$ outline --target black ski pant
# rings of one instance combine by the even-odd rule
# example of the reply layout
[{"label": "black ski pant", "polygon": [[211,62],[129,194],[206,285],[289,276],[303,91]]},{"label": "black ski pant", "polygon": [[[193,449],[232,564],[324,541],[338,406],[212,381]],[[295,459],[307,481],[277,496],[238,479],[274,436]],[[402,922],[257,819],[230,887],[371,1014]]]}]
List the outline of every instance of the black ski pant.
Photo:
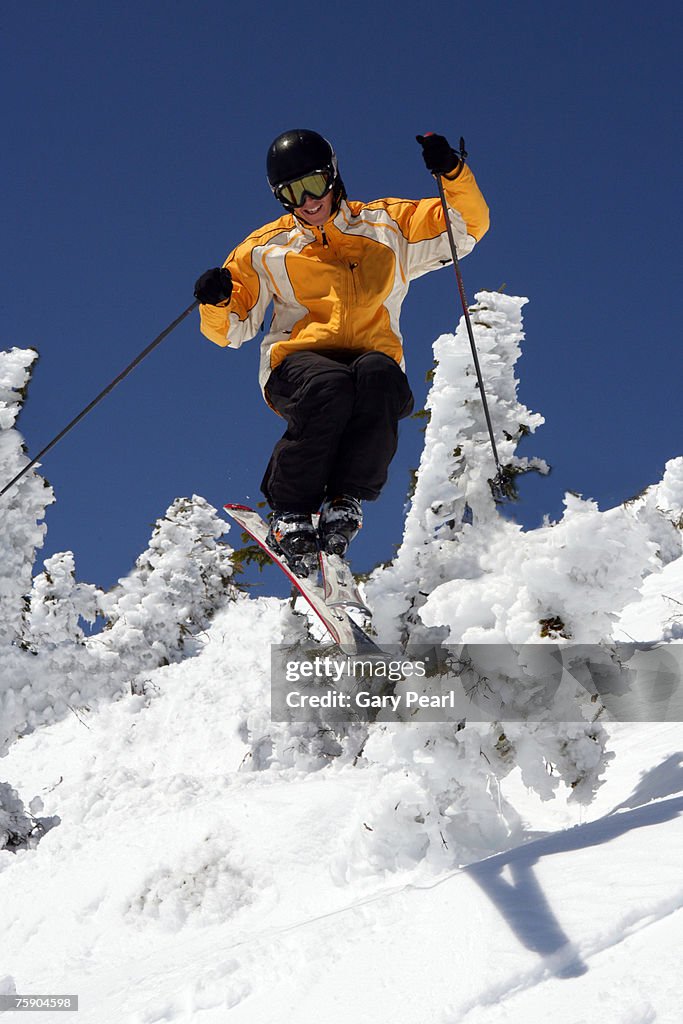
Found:
[{"label": "black ski pant", "polygon": [[397,448],[398,421],[412,412],[413,398],[407,378],[395,360],[381,352],[367,351],[360,354],[345,350],[323,353],[307,350],[289,355],[271,374],[266,385],[266,395],[273,408],[287,421],[287,430],[275,447],[261,485],[262,491],[271,507],[279,511],[315,512],[325,498],[345,494],[367,500],[377,499],[387,479],[388,468]]}]

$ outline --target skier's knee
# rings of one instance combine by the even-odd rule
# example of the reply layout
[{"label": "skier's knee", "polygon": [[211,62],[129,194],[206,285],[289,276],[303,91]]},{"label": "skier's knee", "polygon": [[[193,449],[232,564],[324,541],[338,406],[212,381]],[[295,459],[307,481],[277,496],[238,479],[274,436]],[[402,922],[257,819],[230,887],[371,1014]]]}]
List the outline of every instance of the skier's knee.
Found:
[{"label": "skier's knee", "polygon": [[302,404],[308,409],[316,409],[325,415],[339,417],[348,415],[354,405],[356,386],[352,376],[345,367],[340,367],[317,374],[314,378],[308,381],[301,398]]},{"label": "skier's knee", "polygon": [[406,375],[394,359],[380,352],[373,352],[364,356],[358,362],[356,370],[357,392],[366,402],[376,402],[380,405],[391,408],[399,418],[409,414],[413,406],[413,397]]}]

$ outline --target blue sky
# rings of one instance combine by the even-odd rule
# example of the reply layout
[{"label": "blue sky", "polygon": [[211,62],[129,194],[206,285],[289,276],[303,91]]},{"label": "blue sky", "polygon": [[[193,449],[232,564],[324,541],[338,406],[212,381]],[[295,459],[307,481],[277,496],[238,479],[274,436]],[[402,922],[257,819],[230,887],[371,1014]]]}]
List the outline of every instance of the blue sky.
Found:
[{"label": "blue sky", "polygon": [[[13,6],[4,13],[1,70],[6,102],[2,168],[5,261],[1,304],[2,348],[36,346],[41,356],[19,425],[34,454],[192,301],[193,280],[252,230],[280,214],[265,182],[265,152],[274,135],[293,126],[310,127],[333,139],[351,199],[434,194],[413,136],[428,129],[466,140],[471,165],[492,210],[492,229],[462,267],[468,294],[505,285],[508,293],[528,296],[525,352],[519,365],[521,399],[547,421],[521,453],[541,456],[554,466],[549,479],[528,478],[512,514],[528,528],[561,514],[563,493],[570,488],[610,508],[659,478],[666,460],[683,452],[680,430],[680,180],[681,174],[680,5],[671,3],[392,3],[324,5],[314,9],[280,4],[140,3],[133,6],[65,1]],[[282,424],[263,404],[257,385],[258,342],[228,353],[205,340],[189,319],[44,460],[43,469],[59,499],[49,512],[45,553],[73,549],[79,578],[107,587],[128,571],[148,540],[151,525],[176,496],[199,493],[219,508],[225,501],[257,501],[262,471]],[[410,381],[421,406],[434,337],[454,329],[458,313],[454,276],[449,268],[414,283],[402,319]],[[385,495],[367,509],[366,527],[354,546],[353,563],[361,571],[390,556],[400,535],[409,471],[419,462],[420,424],[407,422]],[[275,570],[261,581],[266,592],[276,590]]]}]

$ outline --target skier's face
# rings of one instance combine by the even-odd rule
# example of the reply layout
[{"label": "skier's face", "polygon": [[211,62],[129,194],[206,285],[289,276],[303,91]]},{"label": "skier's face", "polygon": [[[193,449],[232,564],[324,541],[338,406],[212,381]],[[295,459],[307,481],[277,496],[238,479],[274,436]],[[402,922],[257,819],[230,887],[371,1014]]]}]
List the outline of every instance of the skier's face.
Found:
[{"label": "skier's face", "polygon": [[329,219],[332,210],[333,196],[333,192],[331,191],[320,199],[315,199],[307,195],[303,204],[295,210],[296,216],[312,226],[318,227],[323,225]]}]

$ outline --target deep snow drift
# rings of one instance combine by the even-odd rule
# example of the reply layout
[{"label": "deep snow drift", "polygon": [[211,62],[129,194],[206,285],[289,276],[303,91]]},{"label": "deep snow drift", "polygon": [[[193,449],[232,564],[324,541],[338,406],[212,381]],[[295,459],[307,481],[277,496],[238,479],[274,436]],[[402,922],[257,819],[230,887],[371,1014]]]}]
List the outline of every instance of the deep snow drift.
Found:
[{"label": "deep snow drift", "polygon": [[[483,414],[462,324],[455,335],[439,338],[423,455],[400,549],[394,562],[377,570],[366,585],[380,643],[486,644],[517,658],[514,678],[491,670],[466,721],[275,723],[269,718],[271,644],[312,645],[303,611],[277,599],[253,599],[238,589],[231,548],[219,539],[229,527],[202,498],[178,499],[158,524],[134,571],[107,595],[77,580],[72,554],[54,556],[40,573],[33,565],[51,492],[33,472],[0,507],[2,562],[0,572],[0,795],[0,993],[78,993],[83,1024],[245,1021],[510,1022],[575,1024],[595,1018],[631,1024],[678,1020],[677,957],[683,890],[680,874],[683,796],[683,729],[677,721],[614,723],[607,702],[578,683],[587,647],[615,664],[615,644],[634,640],[676,646],[683,637],[683,458],[670,461],[661,480],[624,507],[601,512],[592,501],[568,494],[563,520],[526,533],[498,512],[486,480],[492,473]],[[516,445],[543,421],[517,400],[514,366],[521,350],[523,299],[480,292],[472,316],[503,462],[519,472],[547,467],[515,456]],[[34,353],[15,350],[0,356],[0,472],[8,480],[26,460],[14,424]],[[564,660],[561,721],[532,684],[530,654],[560,646]],[[81,621],[105,616],[106,630],[86,639]],[[486,700],[496,714],[476,714],[477,700]],[[63,1019],[37,1011],[35,1021]]]}]

